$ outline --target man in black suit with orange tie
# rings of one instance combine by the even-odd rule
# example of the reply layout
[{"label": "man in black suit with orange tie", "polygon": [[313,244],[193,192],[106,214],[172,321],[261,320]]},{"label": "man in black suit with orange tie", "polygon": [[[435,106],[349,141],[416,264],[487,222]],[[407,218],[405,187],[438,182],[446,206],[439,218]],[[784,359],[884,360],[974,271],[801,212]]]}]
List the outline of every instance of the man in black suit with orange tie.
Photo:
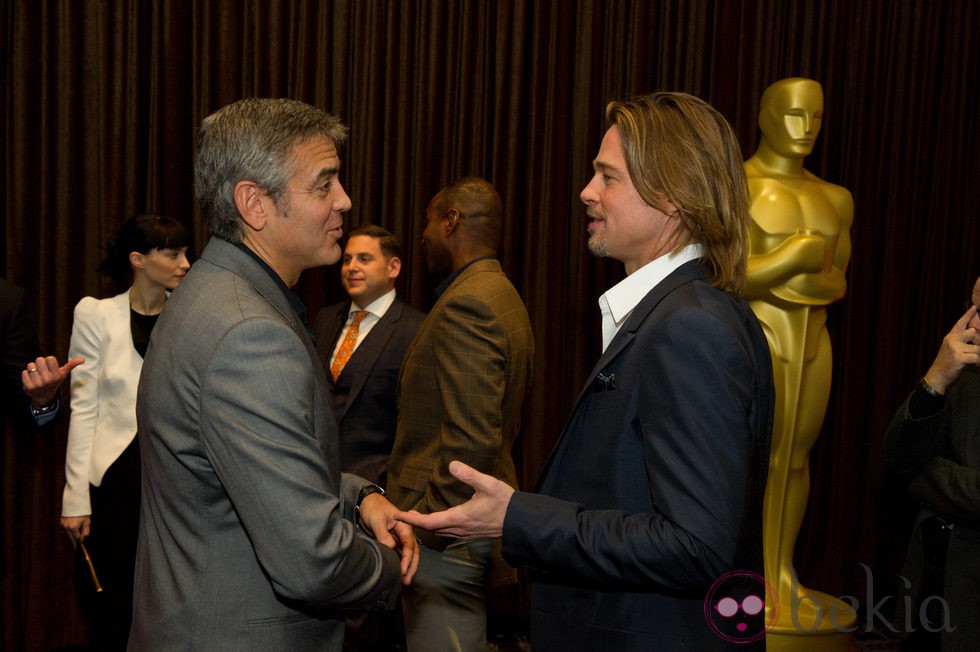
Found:
[{"label": "man in black suit with orange tie", "polygon": [[[332,405],[340,429],[342,470],[360,475],[380,485],[385,486],[388,458],[394,440],[397,420],[396,389],[399,371],[406,351],[425,315],[396,297],[395,282],[401,270],[401,249],[396,236],[380,226],[366,225],[353,230],[349,235],[342,260],[341,281],[351,300],[322,309],[315,318],[314,329],[318,352],[332,382]],[[358,322],[355,335],[351,328],[354,321]]]},{"label": "man in black suit with orange tie", "polygon": [[[395,436],[397,421],[397,382],[401,365],[407,349],[424,318],[424,314],[396,297],[395,282],[401,270],[401,250],[397,237],[378,225],[365,225],[351,231],[342,257],[341,281],[351,300],[321,309],[314,320],[314,331],[318,353],[331,380],[331,401],[340,432],[342,470],[359,475],[385,487],[388,460]],[[345,651],[390,649],[394,647],[397,621],[392,614],[372,614],[348,617],[344,646]]]}]

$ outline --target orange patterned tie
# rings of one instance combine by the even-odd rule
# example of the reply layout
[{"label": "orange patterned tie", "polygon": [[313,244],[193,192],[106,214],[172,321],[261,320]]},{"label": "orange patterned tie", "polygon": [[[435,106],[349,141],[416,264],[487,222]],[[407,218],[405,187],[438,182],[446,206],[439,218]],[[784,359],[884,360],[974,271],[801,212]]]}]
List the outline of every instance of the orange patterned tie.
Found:
[{"label": "orange patterned tie", "polygon": [[332,377],[336,381],[344,367],[350,358],[354,350],[358,338],[359,330],[359,324],[369,313],[363,310],[354,312],[352,321],[345,334],[340,347],[332,364],[330,369]]}]

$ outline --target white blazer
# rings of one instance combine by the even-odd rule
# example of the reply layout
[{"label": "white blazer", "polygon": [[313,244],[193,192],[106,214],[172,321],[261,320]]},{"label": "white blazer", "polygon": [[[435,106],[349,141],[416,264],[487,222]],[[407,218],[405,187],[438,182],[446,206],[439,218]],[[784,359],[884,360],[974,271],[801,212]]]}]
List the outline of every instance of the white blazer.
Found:
[{"label": "white blazer", "polygon": [[114,297],[100,300],[86,296],[76,305],[68,359],[80,356],[86,361],[71,371],[71,412],[65,465],[66,481],[63,497],[62,516],[81,516],[92,514],[88,484],[99,486],[106,471],[134,439],[137,428],[135,409],[138,383],[143,360],[134,347],[131,331],[129,290]]}]

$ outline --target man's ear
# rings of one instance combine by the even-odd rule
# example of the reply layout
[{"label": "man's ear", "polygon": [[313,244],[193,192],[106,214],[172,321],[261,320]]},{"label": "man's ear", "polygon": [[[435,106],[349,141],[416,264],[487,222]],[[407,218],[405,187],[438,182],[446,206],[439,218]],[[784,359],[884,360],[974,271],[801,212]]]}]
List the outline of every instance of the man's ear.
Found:
[{"label": "man's ear", "polygon": [[262,200],[265,194],[253,181],[242,180],[238,182],[234,189],[233,194],[238,211],[245,223],[254,230],[260,231],[265,227],[267,220],[266,207]]},{"label": "man's ear", "polygon": [[387,262],[388,272],[388,279],[395,279],[399,276],[402,264],[401,260],[396,256],[391,257]]},{"label": "man's ear", "polygon": [[658,201],[655,206],[669,217],[679,219],[680,217],[678,208],[666,195],[658,193]]},{"label": "man's ear", "polygon": [[456,208],[447,210],[445,231],[447,236],[448,236],[454,233],[458,227],[461,216],[458,210]]},{"label": "man's ear", "polygon": [[684,229],[680,212],[676,205],[666,195],[658,193],[656,197],[657,201],[653,204],[650,204],[652,207],[666,215],[667,219],[667,228],[673,228],[678,231]]}]

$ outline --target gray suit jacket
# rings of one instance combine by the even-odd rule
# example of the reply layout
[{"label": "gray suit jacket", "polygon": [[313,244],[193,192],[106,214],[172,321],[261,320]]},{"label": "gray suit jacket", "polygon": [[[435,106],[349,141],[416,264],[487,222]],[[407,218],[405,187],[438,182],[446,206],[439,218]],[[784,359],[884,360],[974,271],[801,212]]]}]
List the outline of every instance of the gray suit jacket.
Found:
[{"label": "gray suit jacket", "polygon": [[280,287],[257,261],[234,245],[213,237],[157,322],[144,364],[136,404],[143,469],[142,511],[135,580],[134,621],[129,647],[135,650],[341,650],[344,625],[341,609],[392,608],[401,577],[397,555],[360,534],[352,521],[355,496],[366,481],[351,475],[340,476],[336,425],[327,398],[327,380],[308,333]]},{"label": "gray suit jacket", "polygon": [[[340,430],[342,470],[360,475],[380,485],[385,485],[388,460],[394,441],[397,423],[397,380],[406,352],[426,315],[397,298],[356,349],[336,381],[329,377],[332,405]],[[351,304],[348,300],[320,310],[314,323],[317,350],[325,369],[329,368],[331,355],[347,319]]]}]

